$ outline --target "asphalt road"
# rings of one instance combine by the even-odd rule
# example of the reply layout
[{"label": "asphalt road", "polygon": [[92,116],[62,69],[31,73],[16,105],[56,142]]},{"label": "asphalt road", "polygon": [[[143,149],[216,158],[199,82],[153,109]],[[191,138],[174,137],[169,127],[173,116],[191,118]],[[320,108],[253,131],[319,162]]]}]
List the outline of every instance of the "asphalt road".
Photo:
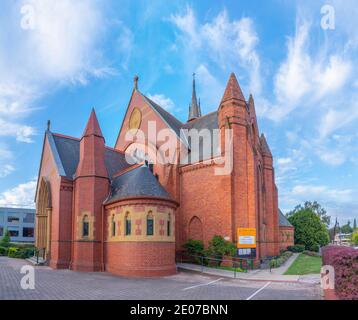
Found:
[{"label": "asphalt road", "polygon": [[24,290],[20,287],[21,280],[24,275],[20,272],[22,267],[28,263],[24,260],[10,259],[6,257],[0,257],[0,300],[44,299],[75,300],[99,300],[103,299],[130,300],[207,300],[215,299],[224,300],[254,300],[258,299],[273,300],[314,300],[321,299],[321,292],[318,284],[300,283],[282,283],[262,281],[245,281],[206,275],[193,272],[181,271],[176,275],[162,278],[136,279],[115,276],[108,273],[84,273],[67,270],[53,270],[48,267],[35,267],[35,289]]}]

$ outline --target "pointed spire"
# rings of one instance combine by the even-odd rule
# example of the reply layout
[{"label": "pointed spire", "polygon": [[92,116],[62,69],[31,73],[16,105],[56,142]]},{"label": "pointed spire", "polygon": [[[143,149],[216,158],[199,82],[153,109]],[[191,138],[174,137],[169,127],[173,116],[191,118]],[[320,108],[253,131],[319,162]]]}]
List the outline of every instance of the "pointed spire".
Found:
[{"label": "pointed spire", "polygon": [[138,84],[139,78],[137,74],[134,78],[134,90],[138,90]]},{"label": "pointed spire", "polygon": [[226,87],[221,103],[222,103],[228,100],[233,99],[245,101],[245,99],[241,89],[234,73],[231,73],[231,74]]},{"label": "pointed spire", "polygon": [[271,157],[272,157],[272,154],[267,142],[264,134],[261,134],[260,140],[261,144],[262,152],[267,155]]},{"label": "pointed spire", "polygon": [[252,94],[250,92],[249,101],[248,102],[251,107],[251,105],[254,106],[254,99]]},{"label": "pointed spire", "polygon": [[49,119],[47,122],[47,131],[50,131],[51,129],[51,122]]},{"label": "pointed spire", "polygon": [[85,129],[83,135],[83,136],[87,136],[94,135],[99,137],[103,137],[98,121],[94,108],[93,108]]},{"label": "pointed spire", "polygon": [[194,120],[195,119],[201,117],[201,112],[200,105],[198,105],[196,91],[195,77],[195,73],[193,73],[193,80],[192,99],[191,104],[189,107],[189,116],[188,121]]},{"label": "pointed spire", "polygon": [[249,109],[249,110],[251,117],[256,117],[255,104],[254,99],[252,94],[251,93],[248,101]]}]

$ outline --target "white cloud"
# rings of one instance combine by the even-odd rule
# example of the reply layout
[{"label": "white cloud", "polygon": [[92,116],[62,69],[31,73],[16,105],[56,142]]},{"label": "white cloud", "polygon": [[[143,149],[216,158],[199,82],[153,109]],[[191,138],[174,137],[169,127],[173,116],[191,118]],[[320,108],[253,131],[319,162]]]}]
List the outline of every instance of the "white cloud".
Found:
[{"label": "white cloud", "polygon": [[33,142],[31,138],[36,132],[36,130],[32,127],[25,125],[18,124],[10,121],[5,121],[0,118],[0,137],[3,136],[12,136],[16,137],[16,140],[20,142],[31,143]]},{"label": "white cloud", "polygon": [[200,64],[195,71],[197,80],[197,85],[201,88],[205,88],[205,94],[203,97],[201,105],[202,105],[202,111],[204,114],[217,108],[220,102],[220,100],[225,88],[224,88],[223,84],[216,79],[205,65]]},{"label": "white cloud", "polygon": [[[11,39],[11,41],[0,41],[0,136],[14,136],[18,141],[31,142],[31,136],[35,134],[35,129],[22,123],[24,118],[35,108],[36,100],[53,88],[62,85],[86,84],[91,77],[102,77],[113,73],[112,69],[107,66],[103,60],[102,54],[98,49],[105,24],[97,1],[91,0],[86,1],[82,0],[75,1],[65,0],[58,1],[48,0],[22,0],[17,2],[7,1],[3,4],[8,10],[0,11],[0,39]],[[26,16],[21,13],[21,9],[25,5],[33,9],[32,21],[34,22],[33,29],[24,29],[21,23]]]},{"label": "white cloud", "polygon": [[6,144],[0,143],[0,160],[8,160],[13,158],[13,154]]},{"label": "white cloud", "polygon": [[180,39],[185,50],[192,50],[196,55],[200,52],[201,55],[206,56],[226,71],[231,71],[239,67],[244,70],[247,76],[250,80],[249,86],[251,91],[257,94],[261,91],[260,60],[258,53],[257,55],[256,49],[259,39],[254,27],[253,20],[247,17],[230,21],[227,11],[223,10],[209,22],[202,24],[198,23],[192,8],[188,6],[184,15],[171,15],[170,20],[181,32]]},{"label": "white cloud", "polygon": [[0,168],[0,178],[3,178],[11,174],[15,169],[12,165],[6,164],[7,165],[2,165]]},{"label": "white cloud", "polygon": [[148,98],[152,100],[162,107],[168,111],[173,111],[175,107],[175,105],[173,101],[169,98],[162,94],[153,94],[155,95],[148,94]]},{"label": "white cloud", "polygon": [[116,41],[117,43],[116,48],[120,54],[121,56],[121,66],[126,70],[128,69],[128,65],[132,54],[132,52],[134,45],[134,41],[135,41],[133,32],[123,23],[119,21],[118,26],[119,31],[118,29],[119,36],[118,36]]},{"label": "white cloud", "polygon": [[324,114],[321,120],[319,127],[319,134],[321,139],[325,138],[337,130],[350,124],[354,122],[358,117],[358,105],[357,101],[353,96],[353,99],[346,100],[342,106],[338,109],[332,109],[334,108],[329,109],[327,113]]},{"label": "white cloud", "polygon": [[34,207],[34,200],[36,189],[37,181],[36,177],[30,181],[26,183],[20,184],[17,186],[4,192],[0,193],[0,206],[25,206]]},{"label": "white cloud", "polygon": [[271,111],[266,114],[273,120],[279,121],[291,112],[298,107],[311,107],[317,103],[338,92],[342,89],[347,82],[352,72],[352,63],[349,59],[337,54],[329,54],[321,48],[315,56],[310,53],[310,38],[311,26],[307,21],[303,21],[297,29],[296,36],[288,38],[288,51],[287,58],[280,66],[274,80],[276,102]]},{"label": "white cloud", "polygon": [[339,203],[345,203],[353,201],[353,196],[354,192],[350,189],[342,189],[344,190],[338,189],[330,188],[326,186],[318,185],[297,185],[292,188],[292,195],[298,197],[303,200],[306,199],[312,199],[314,198],[318,200],[322,199],[325,201],[333,201]]},{"label": "white cloud", "polygon": [[186,14],[182,15],[171,15],[170,19],[179,29],[180,30],[188,36],[189,44],[194,47],[199,47],[201,44],[202,39],[200,37],[200,33],[197,25],[196,18],[192,9],[189,5],[186,8]]}]

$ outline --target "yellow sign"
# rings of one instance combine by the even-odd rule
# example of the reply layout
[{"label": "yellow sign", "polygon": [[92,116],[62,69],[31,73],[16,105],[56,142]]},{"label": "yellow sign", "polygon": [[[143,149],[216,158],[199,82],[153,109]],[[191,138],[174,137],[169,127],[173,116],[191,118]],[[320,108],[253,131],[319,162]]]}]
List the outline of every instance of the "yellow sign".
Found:
[{"label": "yellow sign", "polygon": [[256,228],[238,228],[237,231],[237,248],[256,248]]}]

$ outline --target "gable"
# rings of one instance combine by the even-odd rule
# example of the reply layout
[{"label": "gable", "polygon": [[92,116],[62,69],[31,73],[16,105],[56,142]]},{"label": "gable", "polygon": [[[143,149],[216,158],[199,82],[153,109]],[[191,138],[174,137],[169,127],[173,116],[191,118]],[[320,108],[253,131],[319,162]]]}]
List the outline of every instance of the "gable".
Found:
[{"label": "gable", "polygon": [[[180,129],[183,124],[168,112],[151,100],[142,94],[138,90],[134,90],[131,98],[124,118],[121,127],[115,146],[115,149],[124,151],[132,143],[125,140],[125,136],[130,126],[129,124],[130,118],[134,109],[139,109],[141,116],[141,121],[139,129],[143,131],[146,137],[148,136],[148,121],[154,121],[156,125],[156,131],[158,132],[163,129],[169,129],[173,134],[176,139],[180,139]],[[186,145],[185,141],[182,142]]]},{"label": "gable", "polygon": [[51,133],[47,131],[45,134],[44,138],[42,151],[39,170],[38,175],[36,191],[35,196],[35,201],[36,203],[38,193],[39,185],[42,177],[46,177],[48,181],[52,182],[60,177],[64,172],[63,167],[59,158],[55,144]]}]

